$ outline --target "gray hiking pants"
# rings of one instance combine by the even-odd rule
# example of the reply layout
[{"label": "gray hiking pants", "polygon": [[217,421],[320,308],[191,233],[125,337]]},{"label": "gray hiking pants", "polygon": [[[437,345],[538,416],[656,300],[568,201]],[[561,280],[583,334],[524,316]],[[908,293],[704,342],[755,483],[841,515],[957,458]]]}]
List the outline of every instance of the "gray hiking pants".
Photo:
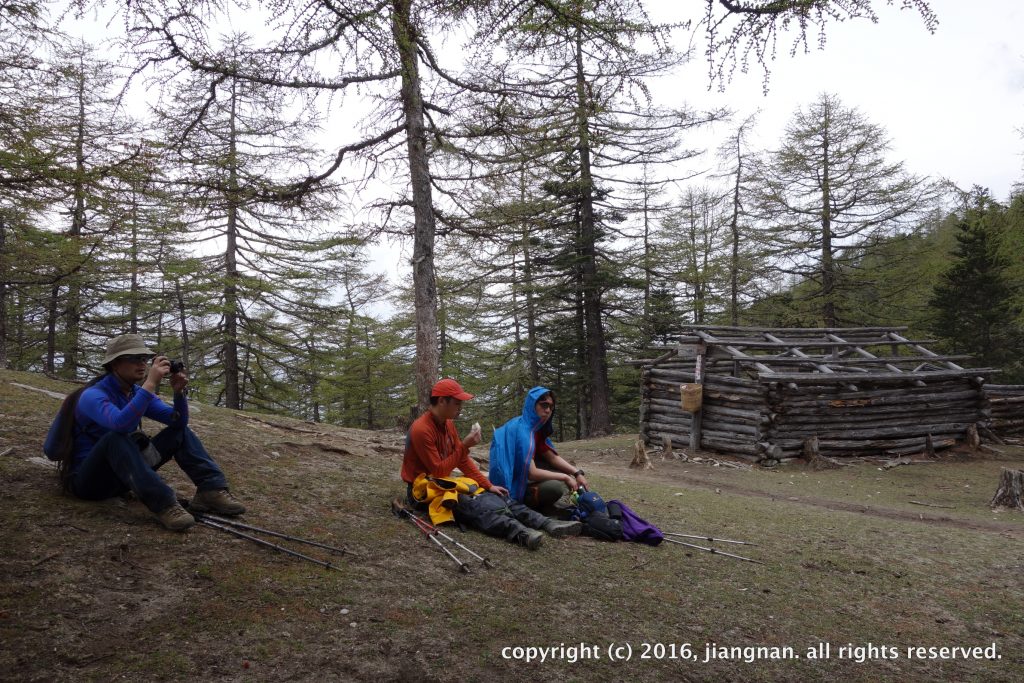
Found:
[{"label": "gray hiking pants", "polygon": [[506,499],[494,493],[487,492],[474,496],[459,494],[459,503],[455,510],[456,520],[462,524],[476,528],[489,535],[513,540],[523,528],[541,529],[548,518],[523,504],[510,498]]}]

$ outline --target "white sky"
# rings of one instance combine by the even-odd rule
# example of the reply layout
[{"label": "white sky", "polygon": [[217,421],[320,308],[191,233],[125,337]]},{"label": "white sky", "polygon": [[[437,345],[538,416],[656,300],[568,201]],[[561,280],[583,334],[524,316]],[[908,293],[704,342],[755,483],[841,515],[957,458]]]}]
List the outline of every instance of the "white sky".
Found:
[{"label": "white sky", "polygon": [[[1013,184],[1024,181],[1024,7],[1019,0],[930,0],[940,22],[935,34],[928,33],[916,11],[899,9],[876,0],[879,24],[864,20],[829,25],[825,50],[817,50],[816,36],[812,36],[810,53],[788,56],[790,41],[780,40],[767,97],[762,94],[762,72],[738,75],[723,93],[708,90],[707,66],[699,48],[695,60],[682,69],[674,86],[695,109],[714,104],[732,107],[740,117],[761,109],[755,146],[768,149],[776,145],[784,127],[798,107],[810,104],[822,92],[837,93],[844,105],[859,108],[871,122],[885,126],[892,142],[891,161],[904,160],[908,171],[921,175],[949,178],[965,189],[976,184],[989,188],[996,199],[1007,199]],[[678,0],[646,0],[654,18],[671,17]]]}]

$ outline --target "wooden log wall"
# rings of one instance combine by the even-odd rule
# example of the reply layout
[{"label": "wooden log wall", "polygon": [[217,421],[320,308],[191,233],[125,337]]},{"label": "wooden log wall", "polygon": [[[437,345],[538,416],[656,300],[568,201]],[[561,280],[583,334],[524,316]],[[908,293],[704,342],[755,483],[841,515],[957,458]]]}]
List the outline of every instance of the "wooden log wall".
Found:
[{"label": "wooden log wall", "polygon": [[985,390],[989,403],[991,414],[991,427],[999,436],[1007,436],[1024,435],[1024,385],[986,385]]},{"label": "wooden log wall", "polygon": [[[799,383],[730,376],[736,369],[733,361],[712,360],[705,374],[703,391],[702,448],[743,456],[755,461],[799,457],[807,440],[816,435],[822,456],[889,455],[922,452],[930,445],[936,449],[948,448],[964,440],[968,426],[996,418],[995,408],[989,409],[990,399],[972,377],[941,375],[918,387],[910,376],[905,384],[859,382],[856,391],[849,389],[849,377],[838,381],[826,375],[815,375],[819,380],[813,383],[805,376]],[[676,360],[643,368],[642,377],[641,438],[647,443],[660,448],[663,436],[671,439],[674,448],[689,448],[691,416],[680,408],[680,384],[694,382],[693,361]],[[1000,394],[1000,411],[1017,410],[1003,425],[1024,431],[1024,385],[1013,396]]]},{"label": "wooden log wall", "polygon": [[772,423],[767,437],[790,458],[802,453],[804,441],[813,436],[818,436],[821,454],[831,456],[885,455],[923,451],[929,435],[935,448],[949,447],[964,439],[968,427],[988,417],[987,401],[981,388],[968,377],[953,377],[928,381],[925,386],[899,386],[859,387],[860,391],[850,391],[840,384],[800,385],[797,390],[780,383],[768,391]]}]

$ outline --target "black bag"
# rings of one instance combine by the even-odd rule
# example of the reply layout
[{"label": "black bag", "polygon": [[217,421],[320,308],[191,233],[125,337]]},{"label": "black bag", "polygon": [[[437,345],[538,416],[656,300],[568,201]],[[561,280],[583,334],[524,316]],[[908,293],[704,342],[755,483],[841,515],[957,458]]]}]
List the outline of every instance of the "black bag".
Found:
[{"label": "black bag", "polygon": [[617,541],[622,540],[623,536],[621,521],[612,518],[605,512],[591,512],[585,520],[582,520],[583,525],[581,534],[587,536],[600,540],[609,541]]}]

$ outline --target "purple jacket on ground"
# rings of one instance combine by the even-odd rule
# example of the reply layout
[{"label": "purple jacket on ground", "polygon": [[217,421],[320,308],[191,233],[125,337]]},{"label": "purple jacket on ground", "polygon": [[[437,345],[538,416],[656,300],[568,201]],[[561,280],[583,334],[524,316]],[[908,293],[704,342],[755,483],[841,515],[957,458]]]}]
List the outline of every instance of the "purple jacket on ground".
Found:
[{"label": "purple jacket on ground", "polygon": [[655,546],[661,543],[664,537],[661,531],[654,525],[641,518],[622,501],[614,500],[608,502],[616,504],[621,508],[622,514],[621,524],[624,540],[644,543],[648,545]]}]

